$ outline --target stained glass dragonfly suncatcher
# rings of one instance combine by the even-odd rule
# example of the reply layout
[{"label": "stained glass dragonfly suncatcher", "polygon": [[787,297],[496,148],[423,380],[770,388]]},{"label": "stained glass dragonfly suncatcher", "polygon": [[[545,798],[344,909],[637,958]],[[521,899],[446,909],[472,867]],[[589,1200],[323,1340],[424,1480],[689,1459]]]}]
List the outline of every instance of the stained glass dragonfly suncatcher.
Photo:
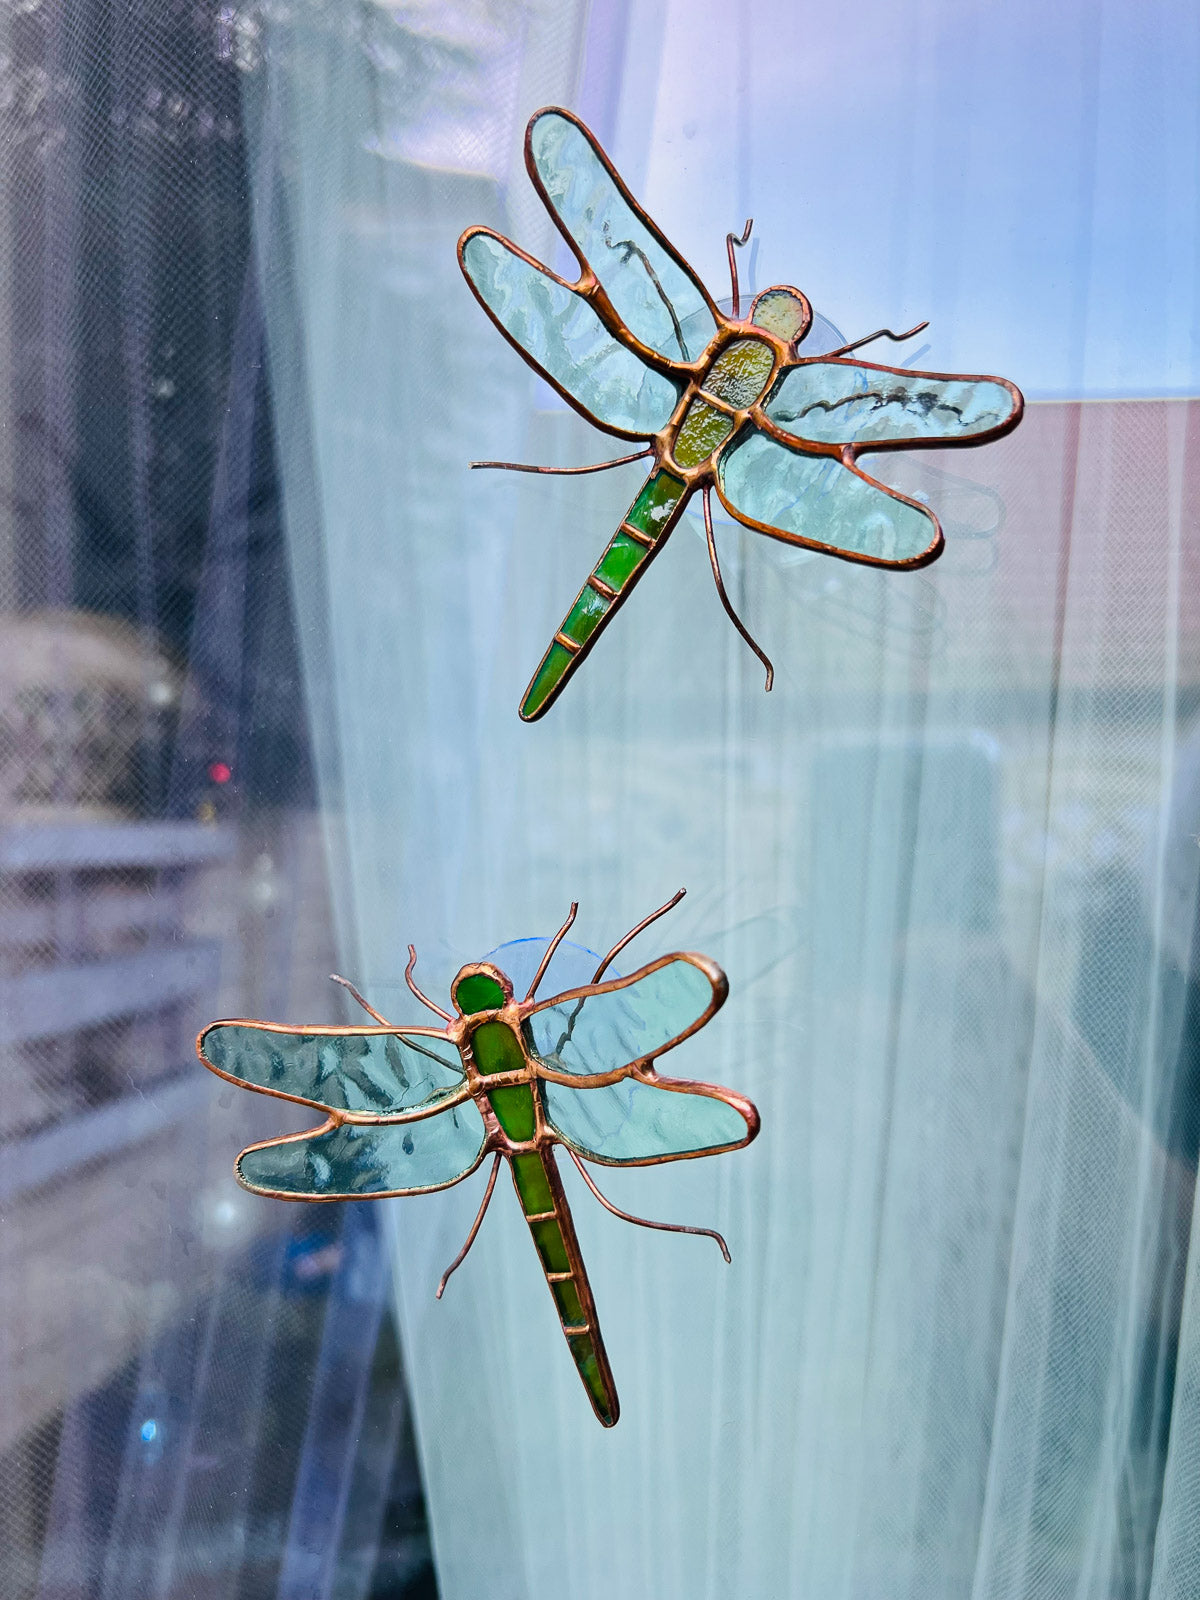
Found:
[{"label": "stained glass dragonfly suncatcher", "polygon": [[406,980],[414,995],[446,1024],[442,1028],[391,1025],[342,979],[376,1024],[362,1027],[302,1026],[243,1020],[214,1022],[200,1033],[196,1046],[203,1065],[235,1084],[313,1107],[326,1115],[319,1127],[250,1146],[237,1158],[235,1173],[244,1187],[259,1195],[303,1201],[328,1201],[430,1193],[460,1182],[493,1156],[485,1192],[465,1245],[438,1285],[438,1297],[474,1242],[493,1193],[499,1167],[506,1160],[570,1349],[597,1418],[607,1427],[618,1421],[619,1402],[554,1149],[564,1148],[598,1202],[623,1220],[666,1231],[709,1235],[730,1259],[724,1240],[715,1231],[635,1218],[606,1201],[584,1163],[635,1167],[729,1151],[748,1144],[758,1132],[758,1112],[749,1100],[721,1086],[658,1076],[654,1061],[706,1025],[726,999],[727,981],[719,966],[700,954],[669,953],[625,976],[604,981],[604,973],[628,942],[678,901],[683,891],[628,932],[598,964],[591,983],[539,1001],[536,992],[577,911],[576,905],[546,950],[524,998],[517,1001],[508,975],[490,961],[463,966],[451,984],[452,1012],[430,1002],[414,981],[415,952],[410,945]]},{"label": "stained glass dragonfly suncatcher", "polygon": [[828,353],[805,358],[798,353],[813,318],[808,299],[790,285],[764,289],[741,317],[735,248],[750,236],[726,236],[733,291],[729,316],[721,311],[704,285],[632,196],[588,129],[568,111],[551,107],[537,112],[528,125],[524,155],[531,180],[580,264],[580,277],[568,283],[490,228],[471,227],[458,242],[459,262],[476,297],[503,334],[561,395],[596,426],[642,446],[632,454],[584,468],[539,468],[499,462],[473,463],[531,471],[597,471],[648,456],[652,470],[570,609],[525,692],[520,716],[536,720],[552,704],[675,527],[691,495],[701,490],[710,562],[722,604],[734,625],[765,665],[769,690],[774,670],[733,610],[722,581],[711,516],[711,492],[737,522],[775,538],[852,561],[890,568],[917,568],[937,558],[944,540],[936,517],[926,506],[874,480],[857,463],[862,452],[983,443],[1010,430],[1020,419],[1024,401],[1016,387],[1003,378],[920,372],[845,358],[875,338],[907,339],[927,324],[898,335],[885,328]]}]

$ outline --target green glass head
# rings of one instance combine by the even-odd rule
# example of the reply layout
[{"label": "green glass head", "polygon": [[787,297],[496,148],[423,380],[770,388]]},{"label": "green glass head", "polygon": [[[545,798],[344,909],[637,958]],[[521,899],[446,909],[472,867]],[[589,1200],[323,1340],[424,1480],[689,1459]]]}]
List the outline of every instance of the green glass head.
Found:
[{"label": "green glass head", "polygon": [[500,969],[489,963],[478,963],[462,968],[454,979],[451,991],[452,1001],[465,1016],[500,1008],[513,998],[512,982]]},{"label": "green glass head", "polygon": [[750,319],[754,324],[793,344],[803,338],[807,332],[812,320],[811,304],[799,290],[786,286],[768,288],[756,297],[751,309]]}]

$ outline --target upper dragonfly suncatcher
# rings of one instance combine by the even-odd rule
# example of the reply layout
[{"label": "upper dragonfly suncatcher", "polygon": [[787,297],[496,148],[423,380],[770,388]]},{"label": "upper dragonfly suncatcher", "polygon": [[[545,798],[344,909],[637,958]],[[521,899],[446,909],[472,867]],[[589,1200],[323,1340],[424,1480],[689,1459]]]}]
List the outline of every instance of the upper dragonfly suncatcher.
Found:
[{"label": "upper dragonfly suncatcher", "polygon": [[751,224],[726,238],[732,285],[731,315],[722,312],[699,279],[632,196],[590,131],[572,113],[553,107],[536,112],[526,129],[526,165],[533,184],[580,263],[580,277],[570,284],[491,229],[472,227],[458,241],[459,262],[475,295],[502,333],[560,394],[597,427],[641,446],[630,454],[582,468],[546,468],[503,462],[473,462],[473,466],[581,474],[652,457],[652,470],[563,621],[525,692],[519,714],[533,721],[549,708],[678,522],[692,493],[701,490],[710,562],[722,604],[742,636],[763,662],[770,690],[774,670],[733,610],[723,584],[713,530],[710,494],[740,523],[785,542],[865,564],[899,569],[921,567],[939,556],[944,541],[937,517],[927,507],[872,478],[856,464],[864,451],[981,444],[1009,431],[1020,421],[1024,403],[1018,388],[1000,377],[926,373],[845,358],[875,338],[909,339],[927,324],[898,335],[885,328],[825,354],[805,358],[798,353],[812,322],[811,305],[797,288],[776,285],[758,294],[742,317],[735,248],[748,242]]}]

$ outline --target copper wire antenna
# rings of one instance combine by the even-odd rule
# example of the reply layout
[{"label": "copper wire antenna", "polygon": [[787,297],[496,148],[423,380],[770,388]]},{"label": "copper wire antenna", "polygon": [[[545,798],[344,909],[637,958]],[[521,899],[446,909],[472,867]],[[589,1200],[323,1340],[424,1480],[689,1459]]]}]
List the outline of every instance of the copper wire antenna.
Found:
[{"label": "copper wire antenna", "polygon": [[753,218],[748,218],[745,223],[742,235],[738,237],[733,232],[729,232],[726,237],[727,252],[731,283],[731,314],[734,319],[740,318],[740,296],[738,272],[735,247],[744,247],[749,241],[753,225]]}]

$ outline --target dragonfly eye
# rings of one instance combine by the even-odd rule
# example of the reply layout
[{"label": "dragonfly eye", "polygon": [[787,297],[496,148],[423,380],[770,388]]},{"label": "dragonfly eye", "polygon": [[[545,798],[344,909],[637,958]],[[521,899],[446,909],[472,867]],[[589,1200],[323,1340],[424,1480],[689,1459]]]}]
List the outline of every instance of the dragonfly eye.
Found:
[{"label": "dragonfly eye", "polygon": [[800,341],[807,332],[812,320],[811,306],[806,297],[797,289],[787,286],[778,286],[767,289],[757,296],[751,308],[750,319],[754,324],[791,343]]},{"label": "dragonfly eye", "polygon": [[452,1001],[465,1016],[484,1011],[499,1009],[511,1000],[513,993],[511,981],[500,969],[489,963],[478,963],[461,969],[454,980],[451,990]]}]

